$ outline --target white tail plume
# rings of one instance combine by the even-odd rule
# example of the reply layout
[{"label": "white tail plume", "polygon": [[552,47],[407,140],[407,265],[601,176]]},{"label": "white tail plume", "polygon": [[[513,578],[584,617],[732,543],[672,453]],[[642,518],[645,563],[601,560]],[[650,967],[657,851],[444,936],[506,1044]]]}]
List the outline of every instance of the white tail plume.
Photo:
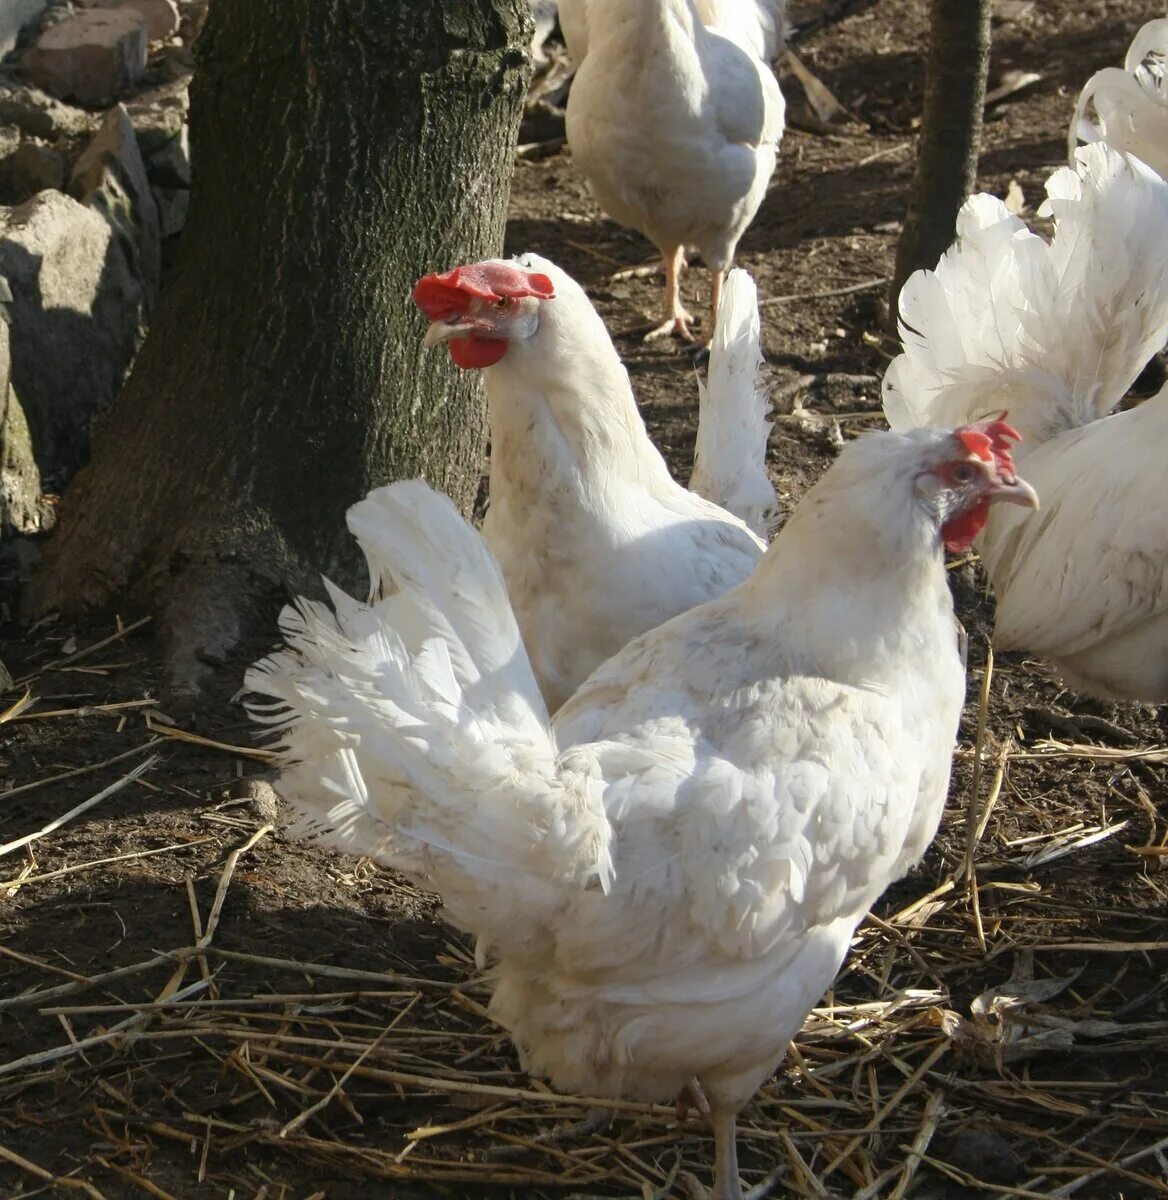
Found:
[{"label": "white tail plume", "polygon": [[[1091,77],[1080,94],[1068,136],[1068,152],[1072,159],[1078,142],[1092,143],[1103,141],[1116,149],[1136,156],[1163,176],[1168,177],[1168,18],[1160,18],[1147,23],[1138,31],[1126,55],[1123,68],[1105,68]],[[1094,109],[1095,121],[1087,119],[1088,108]]]},{"label": "white tail plume", "polygon": [[362,604],[326,582],[332,606],[302,599],[280,616],[286,647],[252,667],[244,680],[248,688],[276,701],[249,705],[253,716],[280,729],[283,768],[278,789],[302,817],[301,830],[425,878],[441,893],[454,921],[500,943],[537,923],[563,886],[580,886],[595,876],[607,887],[609,827],[597,792],[588,781],[561,774],[548,718],[495,563],[481,539],[449,501],[418,480],[378,488],[349,511],[348,524],[368,558],[372,598]]},{"label": "white tail plume", "polygon": [[900,295],[900,331],[905,351],[888,367],[883,386],[884,411],[894,430],[921,425],[950,426],[1002,409],[1024,435],[1021,456],[1062,430],[1087,424],[1111,411],[1168,335],[1168,184],[1145,165],[1100,143],[1078,150],[1075,169],[1061,167],[1047,181],[1048,198],[1040,212],[1055,219],[1055,232],[1049,245],[991,195],[975,195],[967,201],[958,218],[958,238],[933,271],[918,271],[906,283]]},{"label": "white tail plume", "polygon": [[778,500],[766,469],[767,441],[770,429],[768,393],[758,386],[758,368],[762,361],[756,287],[747,272],[736,268],[727,277],[710,351],[708,386],[699,379],[699,417],[690,489],[734,514],[763,539],[778,510]]}]

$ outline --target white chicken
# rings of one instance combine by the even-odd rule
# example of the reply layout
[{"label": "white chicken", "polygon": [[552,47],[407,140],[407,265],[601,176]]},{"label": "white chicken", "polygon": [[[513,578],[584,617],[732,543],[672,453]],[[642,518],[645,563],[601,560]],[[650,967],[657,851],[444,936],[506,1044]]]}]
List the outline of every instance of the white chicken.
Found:
[{"label": "white chicken", "polygon": [[[695,0],[699,17],[703,24],[716,30],[765,63],[772,63],[782,48],[786,34],[786,0]],[[559,0],[558,13],[561,30],[570,56],[578,68],[588,50],[588,11],[591,0]]]},{"label": "white chicken", "polygon": [[[1078,142],[1094,143],[1102,140],[1115,149],[1135,155],[1164,177],[1168,177],[1168,17],[1147,22],[1137,33],[1126,55],[1123,69],[1107,67],[1093,75],[1080,94],[1069,135],[1069,150],[1072,155]],[[1085,115],[1092,108],[1096,118],[1093,123]]]},{"label": "white chicken", "polygon": [[[549,709],[555,711],[595,667],[636,636],[695,605],[722,594],[750,573],[766,545],[734,515],[676,484],[645,430],[624,368],[602,322],[579,285],[555,265],[533,254],[511,261],[492,260],[423,278],[414,289],[414,300],[431,321],[426,344],[446,341],[457,366],[485,368],[491,443],[489,507],[482,531],[502,570],[525,643]],[[708,457],[711,486],[743,475],[742,495],[753,502],[770,486],[763,465],[767,429],[754,388],[758,341],[743,340],[731,353],[750,362],[712,381],[710,401],[718,415],[702,419],[724,426],[723,442],[735,456],[752,443],[754,460],[719,465],[716,445]]]},{"label": "white chicken", "polygon": [[765,63],[773,63],[782,49],[786,36],[786,0],[695,0],[700,18],[706,26],[716,30]]},{"label": "white chicken", "polygon": [[548,61],[548,55],[544,48],[544,44],[550,36],[557,22],[557,0],[530,0],[534,29],[531,51],[533,61],[540,67]]},{"label": "white chicken", "polygon": [[941,546],[966,545],[995,501],[1034,505],[1034,492],[1012,471],[1009,427],[996,423],[948,432],[876,433],[850,445],[802,503],[748,581],[641,637],[601,667],[550,723],[494,561],[451,503],[417,481],[380,488],[350,510],[348,522],[369,560],[372,599],[365,605],[330,587],[333,606],[302,600],[280,618],[287,647],[250,669],[246,687],[275,701],[253,705],[253,713],[282,731],[280,790],[304,819],[300,828],[410,873],[441,893],[446,917],[494,959],[491,1015],[512,1034],[527,1068],[578,1094],[666,1100],[696,1077],[712,1106],[716,1159],[713,1198],[739,1200],[735,1116],[771,1072],[843,961],[854,928],[884,887],[932,839],[946,791],[965,682]]},{"label": "white chicken", "polygon": [[[772,72],[755,54],[768,43],[761,23],[740,14],[721,31],[706,26],[697,0],[587,0],[585,13],[569,19],[569,47],[575,54],[582,35],[588,44],[568,97],[566,129],[570,150],[604,211],[613,219],[644,234],[660,250],[666,269],[665,321],[650,336],[671,332],[692,341],[691,316],[681,305],[680,282],[687,246],[697,247],[712,274],[710,331],[717,313],[724,276],[733,259],[739,239],[756,214],[773,172],[784,120],[784,100]],[[708,18],[725,6],[706,1]]]},{"label": "white chicken", "polygon": [[995,645],[1048,657],[1074,689],[1105,699],[1168,701],[1168,497],[1163,484],[1163,459],[1168,443],[1168,391],[1123,412],[1113,412],[1142,368],[1168,337],[1168,184],[1146,166],[1099,143],[1077,151],[1077,169],[1061,168],[1050,177],[1043,212],[1056,220],[1049,245],[990,195],[973,196],[958,217],[958,239],[934,270],[912,275],[900,294],[902,352],[884,379],[884,410],[893,428],[951,424],[990,412],[1007,411],[1026,439],[1019,459],[1043,501],[1043,516],[1026,525],[995,512],[977,545],[997,596]]}]

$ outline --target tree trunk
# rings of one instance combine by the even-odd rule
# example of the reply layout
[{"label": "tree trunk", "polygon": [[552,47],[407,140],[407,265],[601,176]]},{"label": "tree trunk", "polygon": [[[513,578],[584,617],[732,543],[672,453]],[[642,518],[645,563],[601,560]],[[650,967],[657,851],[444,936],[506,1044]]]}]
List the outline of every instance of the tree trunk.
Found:
[{"label": "tree trunk", "polygon": [[991,0],[931,0],[929,45],[926,70],[924,107],[916,168],[906,220],[898,242],[895,269],[889,297],[889,324],[895,331],[899,293],[904,282],[916,269],[933,268],[954,239],[957,212],[975,187],[990,50]]},{"label": "tree trunk", "polygon": [[214,0],[199,46],[190,117],[195,190],[176,269],[126,387],[98,432],[91,466],[76,478],[62,506],[60,526],[28,598],[33,612],[122,605],[153,610],[167,639],[171,684],[195,689],[208,663],[219,663],[276,593],[317,588],[319,571],[350,585],[358,574],[343,511],[371,487],[420,474],[469,508],[481,470],[485,423],[479,372],[459,372],[421,346],[425,323],[408,298],[413,282],[427,272],[498,253],[502,240],[515,134],[528,78],[529,0]]}]

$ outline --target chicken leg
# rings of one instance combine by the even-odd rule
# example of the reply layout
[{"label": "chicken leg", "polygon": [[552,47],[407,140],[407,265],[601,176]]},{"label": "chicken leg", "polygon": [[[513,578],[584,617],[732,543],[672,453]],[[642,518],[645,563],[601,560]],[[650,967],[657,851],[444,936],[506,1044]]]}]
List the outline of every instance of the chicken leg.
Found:
[{"label": "chicken leg", "polygon": [[715,1107],[711,1113],[715,1142],[715,1173],[713,1186],[707,1200],[767,1200],[776,1190],[782,1181],[783,1171],[780,1167],[771,1172],[759,1183],[747,1191],[743,1191],[738,1173],[736,1124],[737,1110]]},{"label": "chicken leg", "polygon": [[711,268],[711,293],[710,316],[706,339],[707,345],[712,341],[716,327],[717,319],[725,277],[725,271],[715,268]]},{"label": "chicken leg", "polygon": [[744,1200],[738,1173],[736,1127],[737,1111],[728,1111],[715,1106],[711,1114],[715,1143],[715,1169],[714,1180],[709,1200]]},{"label": "chicken leg", "polygon": [[672,250],[664,253],[666,283],[664,313],[665,321],[644,336],[646,342],[668,335],[676,335],[687,341],[694,341],[694,335],[690,326],[694,318],[682,306],[680,296],[680,279],[686,263],[684,246],[678,246]]}]

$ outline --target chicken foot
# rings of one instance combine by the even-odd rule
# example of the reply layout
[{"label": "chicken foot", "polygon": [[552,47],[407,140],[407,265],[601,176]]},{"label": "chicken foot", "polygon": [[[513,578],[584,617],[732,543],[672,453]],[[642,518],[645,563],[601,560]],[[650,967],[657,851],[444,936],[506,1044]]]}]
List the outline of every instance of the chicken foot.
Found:
[{"label": "chicken foot", "polygon": [[698,1079],[694,1076],[683,1088],[678,1094],[675,1100],[675,1109],[678,1122],[683,1123],[691,1109],[700,1114],[707,1122],[712,1124],[712,1113],[711,1106]]},{"label": "chicken foot", "polygon": [[650,330],[643,338],[646,342],[665,336],[676,335],[687,341],[693,341],[695,336],[691,327],[694,317],[682,307],[680,295],[680,279],[686,263],[684,246],[679,246],[664,255],[666,282],[664,311],[665,319],[662,324]]},{"label": "chicken foot", "polygon": [[616,1117],[615,1110],[602,1107],[588,1109],[583,1119],[542,1132],[524,1140],[522,1144],[493,1147],[484,1152],[483,1159],[490,1161],[504,1161],[522,1156],[530,1152],[532,1145],[553,1146],[584,1139],[608,1128]]}]

